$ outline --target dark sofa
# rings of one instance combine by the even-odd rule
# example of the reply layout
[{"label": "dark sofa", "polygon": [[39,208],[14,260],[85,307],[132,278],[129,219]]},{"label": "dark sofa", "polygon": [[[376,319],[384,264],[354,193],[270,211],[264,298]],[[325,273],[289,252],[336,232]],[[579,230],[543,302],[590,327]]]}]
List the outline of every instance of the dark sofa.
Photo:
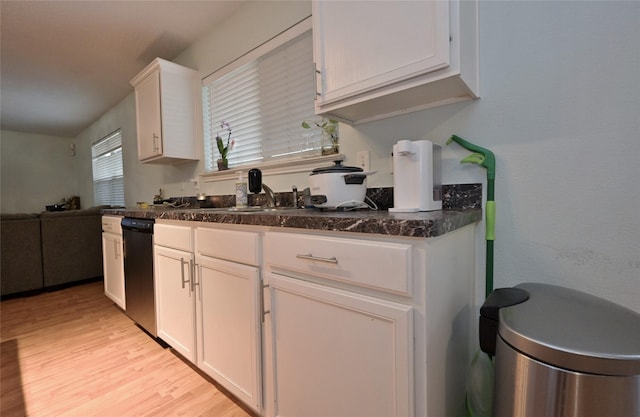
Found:
[{"label": "dark sofa", "polygon": [[1,259],[0,269],[1,273],[1,296],[55,286],[103,276],[101,228],[101,206],[91,209],[54,212],[44,212],[38,215],[32,214],[2,214],[0,227],[1,239],[0,243]]},{"label": "dark sofa", "polygon": [[3,214],[1,218],[0,231],[0,268],[1,274],[0,278],[1,296],[42,288],[43,283],[40,219],[37,214]]}]

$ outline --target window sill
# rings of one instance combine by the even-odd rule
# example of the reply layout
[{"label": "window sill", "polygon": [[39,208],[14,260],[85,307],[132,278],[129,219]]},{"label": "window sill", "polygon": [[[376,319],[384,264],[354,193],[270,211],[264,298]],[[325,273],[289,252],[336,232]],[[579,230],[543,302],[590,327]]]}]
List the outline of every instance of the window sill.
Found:
[{"label": "window sill", "polygon": [[300,159],[279,161],[257,164],[251,164],[229,167],[229,170],[219,171],[213,171],[199,175],[204,182],[211,182],[224,181],[237,178],[239,170],[245,172],[253,168],[257,168],[261,170],[263,175],[274,175],[295,173],[302,172],[309,172],[316,168],[325,167],[331,162],[345,159],[344,154],[332,154],[332,155],[312,157]]}]

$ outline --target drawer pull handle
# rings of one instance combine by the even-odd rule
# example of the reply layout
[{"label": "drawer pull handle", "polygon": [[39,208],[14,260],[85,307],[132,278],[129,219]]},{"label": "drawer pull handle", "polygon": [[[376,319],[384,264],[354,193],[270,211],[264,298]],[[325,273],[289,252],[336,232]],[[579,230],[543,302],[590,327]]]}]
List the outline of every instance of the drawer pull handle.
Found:
[{"label": "drawer pull handle", "polygon": [[296,258],[323,262],[335,264],[338,264],[338,261],[336,257],[333,257],[329,258],[313,256],[312,254],[298,254],[297,253]]}]

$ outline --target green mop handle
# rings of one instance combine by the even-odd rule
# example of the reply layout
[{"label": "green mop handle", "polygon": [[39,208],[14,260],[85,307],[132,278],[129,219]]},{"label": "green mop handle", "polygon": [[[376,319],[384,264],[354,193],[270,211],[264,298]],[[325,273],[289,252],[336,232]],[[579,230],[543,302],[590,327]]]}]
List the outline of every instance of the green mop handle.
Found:
[{"label": "green mop handle", "polygon": [[488,190],[491,189],[491,200],[487,200],[486,205],[486,229],[485,233],[486,245],[486,260],[487,258],[485,277],[485,298],[489,296],[493,290],[494,262],[493,263],[494,255],[495,225],[495,203],[493,194],[494,180],[488,180]]},{"label": "green mop handle", "polygon": [[[486,233],[485,238],[489,241],[495,241],[495,219],[496,211],[495,202],[493,194],[490,199],[488,194],[486,205]],[[493,192],[493,186],[494,180],[488,180],[489,183],[491,183],[490,188],[488,185],[488,189],[491,188]]]},{"label": "green mop handle", "polygon": [[[495,180],[495,156],[492,151],[469,142],[455,135],[453,135],[447,142],[447,144],[454,141],[466,149],[474,153],[460,162],[469,162],[476,163],[487,169],[487,180]],[[493,189],[493,181],[488,186],[488,196],[487,200],[494,200]]]},{"label": "green mop handle", "polygon": [[485,296],[488,296],[493,290],[493,245],[495,238],[495,198],[494,194],[495,174],[495,156],[492,151],[469,142],[453,134],[446,144],[448,144],[453,141],[468,150],[475,153],[463,159],[461,163],[475,163],[487,169],[487,191],[486,214],[486,221],[485,238],[487,242]]},{"label": "green mop handle", "polygon": [[469,142],[453,134],[446,144],[448,144],[454,141],[466,149],[474,153],[461,160],[462,163],[475,163],[487,169],[487,192],[486,215],[486,240],[491,241],[495,240],[495,199],[494,194],[495,172],[495,156],[492,151]]}]

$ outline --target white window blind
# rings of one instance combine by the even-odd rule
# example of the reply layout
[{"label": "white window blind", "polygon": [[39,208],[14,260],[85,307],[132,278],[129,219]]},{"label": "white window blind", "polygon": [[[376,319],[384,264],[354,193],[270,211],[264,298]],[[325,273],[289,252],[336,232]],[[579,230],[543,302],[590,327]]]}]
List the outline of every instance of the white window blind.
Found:
[{"label": "white window blind", "polygon": [[92,160],[94,191],[94,203],[97,205],[105,205],[124,206],[124,187],[122,153],[122,141],[120,129],[104,138],[98,141],[92,145]]},{"label": "white window blind", "polygon": [[314,111],[315,85],[313,69],[313,51],[311,30],[302,34],[236,69],[217,78],[213,75],[213,80],[203,86],[205,168],[207,172],[214,171],[219,157],[215,139],[218,132],[226,144],[227,132],[221,129],[220,122],[225,121],[231,125],[235,145],[228,155],[228,161],[231,166],[289,158],[302,158],[304,129],[300,126],[302,121],[315,118]]}]

